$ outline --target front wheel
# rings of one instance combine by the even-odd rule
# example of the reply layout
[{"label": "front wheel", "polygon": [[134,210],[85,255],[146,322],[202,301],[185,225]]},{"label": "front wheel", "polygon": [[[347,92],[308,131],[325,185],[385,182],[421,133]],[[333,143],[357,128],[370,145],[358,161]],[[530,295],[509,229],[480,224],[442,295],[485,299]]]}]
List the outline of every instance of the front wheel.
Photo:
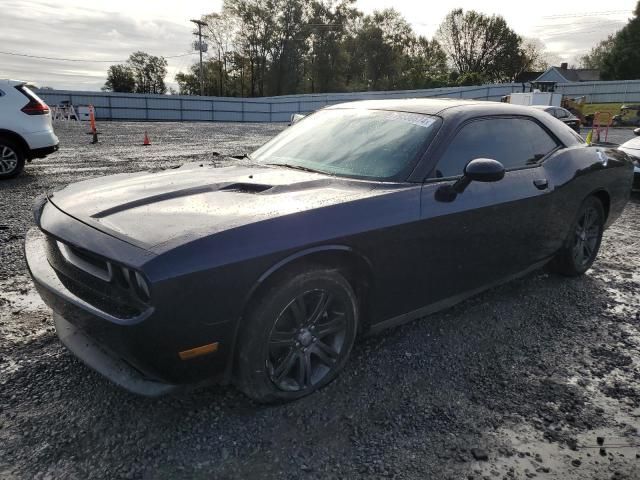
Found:
[{"label": "front wheel", "polygon": [[549,265],[552,271],[569,276],[578,276],[583,274],[591,267],[597,256],[600,246],[604,229],[605,218],[604,211],[601,201],[595,197],[589,197],[583,202],[568,238],[563,247],[556,255]]},{"label": "front wheel", "polygon": [[24,153],[22,151],[14,142],[6,138],[0,137],[0,179],[6,179],[15,177],[23,170],[25,161]]},{"label": "front wheel", "polygon": [[302,273],[290,275],[273,284],[261,297],[244,320],[238,347],[239,351],[235,382],[242,391],[254,400],[265,403],[293,400],[308,395],[333,380],[343,368],[350,354],[357,333],[358,311],[355,293],[346,279],[337,270],[313,269]]}]

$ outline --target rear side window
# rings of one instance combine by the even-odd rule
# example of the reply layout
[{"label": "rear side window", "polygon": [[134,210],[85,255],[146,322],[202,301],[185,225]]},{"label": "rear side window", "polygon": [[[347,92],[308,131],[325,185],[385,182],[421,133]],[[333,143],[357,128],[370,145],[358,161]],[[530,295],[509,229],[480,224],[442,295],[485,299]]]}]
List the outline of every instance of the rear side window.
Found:
[{"label": "rear side window", "polygon": [[561,108],[557,108],[559,109],[556,109],[556,116],[561,119],[564,118],[568,118],[569,116],[569,112],[566,110]]},{"label": "rear side window", "polygon": [[507,170],[535,165],[543,158],[558,147],[558,143],[535,121],[524,118],[488,118],[473,121],[465,125],[455,136],[437,165],[433,176],[440,178],[457,176],[462,175],[466,164],[470,161],[477,158],[490,158],[501,162]]},{"label": "rear side window", "polygon": [[44,104],[45,102],[35,93],[28,87],[26,85],[22,85],[15,88],[18,90],[24,95],[31,100]]}]

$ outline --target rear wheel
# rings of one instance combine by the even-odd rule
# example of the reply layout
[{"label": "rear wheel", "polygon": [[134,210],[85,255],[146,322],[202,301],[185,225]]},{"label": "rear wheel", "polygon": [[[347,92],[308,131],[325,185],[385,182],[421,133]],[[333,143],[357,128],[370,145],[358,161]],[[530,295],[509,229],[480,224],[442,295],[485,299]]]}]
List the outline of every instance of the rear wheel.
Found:
[{"label": "rear wheel", "polygon": [[0,137],[0,179],[8,179],[16,176],[24,169],[25,158],[22,149],[12,141],[4,137]]},{"label": "rear wheel", "polygon": [[345,365],[352,348],[357,330],[357,304],[355,295],[350,285],[341,274],[334,270],[318,269],[293,275],[276,283],[263,295],[245,319],[238,347],[239,351],[237,368],[236,385],[246,394],[258,402],[272,402],[293,400],[308,395],[333,380]]},{"label": "rear wheel", "polygon": [[602,203],[595,197],[589,197],[583,203],[569,235],[563,247],[556,255],[549,265],[553,271],[569,276],[575,276],[582,275],[591,267],[597,256],[599,250],[604,229],[605,217]]}]

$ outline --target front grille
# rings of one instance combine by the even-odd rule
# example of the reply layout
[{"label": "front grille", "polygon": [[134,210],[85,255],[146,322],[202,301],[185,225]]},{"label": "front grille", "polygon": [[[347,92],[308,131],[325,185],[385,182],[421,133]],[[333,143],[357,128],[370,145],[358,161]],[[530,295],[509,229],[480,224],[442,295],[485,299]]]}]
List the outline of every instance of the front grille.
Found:
[{"label": "front grille", "polygon": [[97,255],[62,242],[47,236],[47,258],[61,282],[70,292],[100,310],[120,319],[129,319],[140,315],[149,308],[148,304],[131,284],[121,281],[122,271],[127,269]]}]

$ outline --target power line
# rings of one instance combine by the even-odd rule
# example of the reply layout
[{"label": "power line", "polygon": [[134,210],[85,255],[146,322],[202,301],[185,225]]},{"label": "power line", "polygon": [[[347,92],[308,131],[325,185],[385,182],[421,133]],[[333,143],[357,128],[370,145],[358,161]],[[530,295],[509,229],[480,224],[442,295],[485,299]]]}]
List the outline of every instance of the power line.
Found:
[{"label": "power line", "polygon": [[[546,16],[542,17],[544,19],[549,19],[580,18],[584,18],[604,16],[612,16],[632,13],[627,10],[618,10],[614,11],[594,12],[586,14],[570,14]],[[571,23],[547,23],[533,26],[533,28],[566,26],[575,25],[575,21]],[[430,26],[438,26],[442,23],[431,23],[412,21],[408,22],[413,25]],[[581,24],[595,23],[610,22],[610,23],[622,21],[621,19],[603,19],[593,22],[584,22]]]},{"label": "power line", "polygon": [[618,23],[622,20],[612,19],[601,19],[601,20],[586,22],[582,22],[578,23],[574,22],[568,23],[554,23],[535,25],[534,28],[558,27],[565,26],[575,26],[588,25],[606,23]]},{"label": "power line", "polygon": [[[12,56],[24,57],[29,58],[50,60],[59,61],[79,62],[88,63],[120,63],[128,61],[126,60],[97,60],[75,59],[68,58],[54,57],[41,56],[11,52],[0,51],[0,54]],[[195,52],[189,52],[189,53],[167,56],[163,56],[163,58],[175,58],[182,57],[195,54]]]},{"label": "power line", "polygon": [[559,18],[573,18],[582,17],[605,16],[615,15],[628,14],[633,13],[629,10],[612,10],[610,11],[594,12],[582,14],[565,14],[557,15],[543,16],[542,18],[548,19]]},{"label": "power line", "polygon": [[609,31],[612,34],[618,30],[611,31],[611,27],[605,27],[599,28],[591,27],[590,30],[577,29],[573,30],[569,30],[565,32],[556,32],[548,34],[543,33],[537,34],[543,39],[562,36],[572,36],[598,32],[605,32]]}]

